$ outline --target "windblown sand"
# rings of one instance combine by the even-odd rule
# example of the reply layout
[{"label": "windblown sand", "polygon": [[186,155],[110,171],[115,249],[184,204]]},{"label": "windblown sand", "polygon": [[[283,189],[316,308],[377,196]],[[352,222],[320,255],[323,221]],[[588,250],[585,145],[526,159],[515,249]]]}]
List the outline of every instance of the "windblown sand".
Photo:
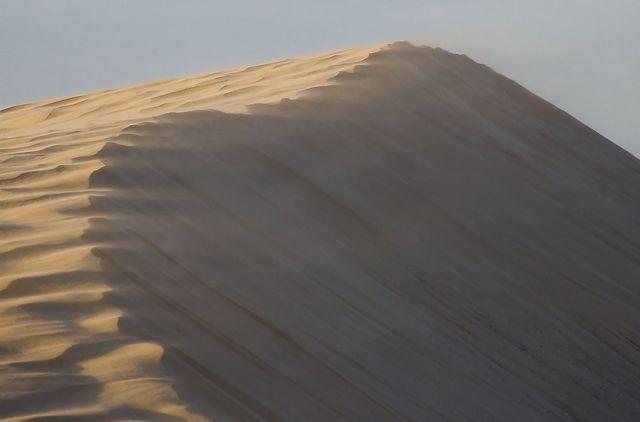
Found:
[{"label": "windblown sand", "polygon": [[61,419],[369,421],[384,420],[585,421],[640,420],[640,162],[573,118],[483,65],[442,50],[397,43],[337,52],[19,106],[0,111],[0,417],[4,420],[53,420]]}]

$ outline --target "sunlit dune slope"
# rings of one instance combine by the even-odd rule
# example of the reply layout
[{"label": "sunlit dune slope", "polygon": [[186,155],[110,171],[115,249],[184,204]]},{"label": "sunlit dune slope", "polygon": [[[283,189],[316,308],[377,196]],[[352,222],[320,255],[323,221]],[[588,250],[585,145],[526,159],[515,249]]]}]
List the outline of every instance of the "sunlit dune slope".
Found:
[{"label": "sunlit dune slope", "polygon": [[573,118],[483,65],[442,50],[397,43],[332,53],[9,108],[0,112],[0,418],[12,420],[63,418],[161,420],[357,420],[590,421],[639,419],[640,415],[640,162]]}]

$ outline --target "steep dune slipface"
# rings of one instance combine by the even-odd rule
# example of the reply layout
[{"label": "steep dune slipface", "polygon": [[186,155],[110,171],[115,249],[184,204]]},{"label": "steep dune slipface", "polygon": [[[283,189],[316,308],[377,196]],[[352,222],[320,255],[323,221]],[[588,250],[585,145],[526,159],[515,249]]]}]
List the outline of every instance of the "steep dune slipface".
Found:
[{"label": "steep dune slipface", "polygon": [[[308,85],[303,97],[274,104],[272,95],[251,97],[249,113],[229,114],[230,109],[173,113],[148,123],[136,124],[96,143],[90,159],[74,159],[62,169],[28,176],[50,189],[75,181],[65,197],[37,198],[31,206],[56,210],[55,216],[26,228],[3,225],[27,246],[9,249],[0,257],[8,275],[34,262],[51,270],[43,276],[8,276],[1,302],[4,310],[3,378],[23,389],[2,389],[0,409],[12,417],[70,413],[112,417],[262,420],[633,420],[640,417],[640,321],[638,275],[640,271],[640,166],[637,160],[569,116],[505,78],[461,55],[399,43],[388,47],[324,56],[288,66],[305,74],[329,71],[338,59],[350,64],[333,81]],[[6,190],[16,202],[22,191]],[[30,238],[28,229],[48,236]],[[190,86],[178,95],[195,95]]]}]

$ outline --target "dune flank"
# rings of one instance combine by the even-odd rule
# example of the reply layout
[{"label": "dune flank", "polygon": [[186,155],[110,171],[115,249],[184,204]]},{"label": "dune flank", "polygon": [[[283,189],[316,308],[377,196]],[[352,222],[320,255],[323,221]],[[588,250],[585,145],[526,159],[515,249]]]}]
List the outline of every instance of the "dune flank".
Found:
[{"label": "dune flank", "polygon": [[634,157],[560,110],[483,65],[443,50],[398,43],[336,52],[7,108],[0,112],[0,417],[4,420],[200,420],[385,421],[389,420],[552,421],[638,420],[640,412],[640,163]]}]

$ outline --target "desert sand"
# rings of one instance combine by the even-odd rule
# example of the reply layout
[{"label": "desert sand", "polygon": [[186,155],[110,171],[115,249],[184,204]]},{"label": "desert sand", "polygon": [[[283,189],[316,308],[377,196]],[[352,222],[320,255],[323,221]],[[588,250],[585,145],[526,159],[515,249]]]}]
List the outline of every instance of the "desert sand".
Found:
[{"label": "desert sand", "polygon": [[640,419],[640,161],[597,133],[514,82],[463,55],[402,43],[347,50],[5,108],[0,113],[0,417],[4,420],[203,420],[384,421],[390,420],[567,421],[636,420]]}]

